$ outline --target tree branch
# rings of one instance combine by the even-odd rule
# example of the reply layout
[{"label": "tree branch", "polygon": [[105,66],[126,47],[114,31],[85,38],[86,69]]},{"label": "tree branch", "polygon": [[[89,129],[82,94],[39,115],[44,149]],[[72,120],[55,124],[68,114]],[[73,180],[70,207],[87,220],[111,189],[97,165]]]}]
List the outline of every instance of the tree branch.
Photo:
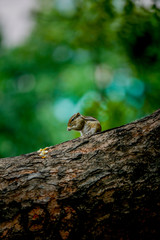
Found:
[{"label": "tree branch", "polygon": [[0,219],[1,223],[0,228],[1,239],[50,239],[54,240],[77,239],[83,240],[102,239],[139,239],[160,239],[159,227],[160,219],[160,113],[160,109],[151,115],[142,119],[120,127],[112,129],[87,137],[82,137],[36,152],[15,157],[0,159]]}]

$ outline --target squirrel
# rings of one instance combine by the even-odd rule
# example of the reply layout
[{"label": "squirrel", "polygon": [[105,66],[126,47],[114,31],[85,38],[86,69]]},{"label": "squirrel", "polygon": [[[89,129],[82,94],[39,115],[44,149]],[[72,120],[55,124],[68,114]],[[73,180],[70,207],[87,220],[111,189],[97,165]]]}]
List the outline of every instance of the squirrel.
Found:
[{"label": "squirrel", "polygon": [[69,119],[67,129],[69,131],[73,130],[78,131],[81,133],[81,136],[93,134],[99,132],[101,132],[101,126],[100,122],[96,119],[92,117],[88,116],[84,116],[79,113],[76,113]]}]

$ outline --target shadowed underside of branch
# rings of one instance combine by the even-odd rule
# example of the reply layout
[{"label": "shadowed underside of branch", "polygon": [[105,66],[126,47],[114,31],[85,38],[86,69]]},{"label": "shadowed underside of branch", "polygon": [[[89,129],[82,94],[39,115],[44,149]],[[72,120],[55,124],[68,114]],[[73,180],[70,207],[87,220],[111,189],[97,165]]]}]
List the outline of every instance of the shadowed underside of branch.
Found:
[{"label": "shadowed underside of branch", "polygon": [[86,137],[81,137],[46,149],[41,151],[10,158],[0,159],[0,239],[42,239],[63,240],[67,239],[80,240],[105,239],[109,240],[114,239],[133,239],[137,240],[144,239],[160,239],[159,226],[160,222],[160,117],[160,109],[151,115],[138,121],[113,129],[105,131],[101,133]]}]

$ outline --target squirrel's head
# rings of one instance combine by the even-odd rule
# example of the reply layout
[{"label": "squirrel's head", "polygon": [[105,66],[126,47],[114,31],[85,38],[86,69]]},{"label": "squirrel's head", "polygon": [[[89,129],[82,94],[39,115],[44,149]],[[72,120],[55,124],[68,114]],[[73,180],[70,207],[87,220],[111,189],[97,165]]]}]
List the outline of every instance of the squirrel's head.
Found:
[{"label": "squirrel's head", "polygon": [[84,124],[84,120],[81,115],[80,113],[77,113],[75,114],[69,119],[67,129],[69,131],[74,130],[79,131],[83,129]]}]

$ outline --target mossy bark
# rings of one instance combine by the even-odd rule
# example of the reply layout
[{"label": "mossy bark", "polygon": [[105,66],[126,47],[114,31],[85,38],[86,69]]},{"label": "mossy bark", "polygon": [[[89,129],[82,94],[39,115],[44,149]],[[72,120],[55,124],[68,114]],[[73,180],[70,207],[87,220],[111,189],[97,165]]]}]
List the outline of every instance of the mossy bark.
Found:
[{"label": "mossy bark", "polygon": [[133,122],[124,126],[105,131],[91,136],[78,138],[49,148],[41,151],[10,158],[0,159],[0,239],[29,239],[76,240],[93,240],[100,239],[113,240],[111,239],[121,240],[160,239],[160,109],[151,115],[138,121]]}]

